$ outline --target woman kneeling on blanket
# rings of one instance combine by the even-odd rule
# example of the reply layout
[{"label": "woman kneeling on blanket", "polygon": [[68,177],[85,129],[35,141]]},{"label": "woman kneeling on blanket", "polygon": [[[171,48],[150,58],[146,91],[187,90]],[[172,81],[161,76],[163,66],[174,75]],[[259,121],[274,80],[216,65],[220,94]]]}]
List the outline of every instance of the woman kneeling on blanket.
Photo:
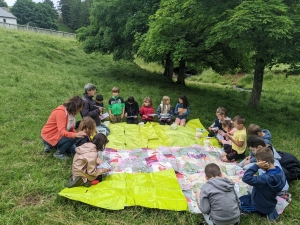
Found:
[{"label": "woman kneeling on blanket", "polygon": [[88,142],[76,148],[76,153],[73,159],[72,171],[72,175],[69,179],[67,186],[68,188],[80,186],[84,186],[88,187],[91,186],[91,181],[95,180],[98,176],[108,172],[110,169],[98,168],[96,167],[104,162],[98,157],[98,151],[102,151],[105,149],[105,145],[109,142],[106,136],[102,133],[98,133],[91,142]]}]

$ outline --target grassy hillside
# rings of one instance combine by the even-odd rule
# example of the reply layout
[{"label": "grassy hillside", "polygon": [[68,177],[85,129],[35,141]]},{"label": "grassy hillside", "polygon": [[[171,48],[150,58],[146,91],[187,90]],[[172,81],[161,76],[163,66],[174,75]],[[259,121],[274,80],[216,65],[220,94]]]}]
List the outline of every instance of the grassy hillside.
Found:
[{"label": "grassy hillside", "polygon": [[[177,101],[179,93],[187,95],[191,106],[191,118],[199,118],[205,126],[209,126],[215,118],[215,111],[218,106],[223,106],[227,108],[231,117],[240,114],[246,118],[247,124],[254,123],[270,130],[273,136],[272,141],[276,149],[291,152],[299,158],[300,132],[299,112],[300,100],[299,85],[300,77],[290,77],[286,78],[281,74],[274,75],[271,71],[266,77],[260,109],[249,109],[247,105],[250,94],[246,92],[241,92],[222,84],[229,84],[224,77],[208,74],[201,75],[191,78],[187,87],[177,86],[164,79],[161,74],[154,72],[159,70],[152,65],[150,70],[142,69],[136,64],[123,61],[114,62],[111,57],[94,54],[87,55],[82,51],[78,42],[71,39],[0,29],[0,74],[1,78],[0,87],[0,102],[1,108],[0,115],[1,133],[0,148],[0,170],[3,171],[0,177],[0,224],[136,224],[181,224],[190,225],[197,224],[203,217],[199,215],[194,215],[187,212],[176,212],[136,207],[127,208],[121,211],[110,211],[93,207],[58,196],[58,192],[62,190],[71,172],[71,159],[64,161],[57,160],[50,154],[45,154],[42,150],[43,146],[41,142],[40,131],[53,109],[73,95],[82,95],[84,85],[89,82],[94,83],[97,87],[97,93],[103,94],[106,103],[110,97],[112,86],[119,86],[121,90],[120,96],[126,98],[132,94],[140,104],[145,96],[153,97],[155,107],[158,105],[163,95],[170,95],[173,106]],[[292,202],[281,217],[282,224],[296,224],[300,223],[298,214],[300,207],[299,180],[291,184]],[[256,216],[243,216],[241,224],[268,224]],[[251,83],[251,75],[247,75],[238,82]],[[147,64],[142,66],[147,69]]]}]

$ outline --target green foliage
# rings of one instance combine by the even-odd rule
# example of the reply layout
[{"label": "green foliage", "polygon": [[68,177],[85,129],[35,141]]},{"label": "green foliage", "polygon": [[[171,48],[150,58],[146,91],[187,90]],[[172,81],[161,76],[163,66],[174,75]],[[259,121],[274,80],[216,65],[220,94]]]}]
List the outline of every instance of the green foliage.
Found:
[{"label": "green foliage", "polygon": [[[178,212],[138,207],[127,207],[123,210],[115,211],[106,210],[60,197],[58,193],[64,188],[71,171],[72,159],[61,161],[43,152],[40,132],[52,110],[70,97],[76,95],[82,95],[84,85],[89,82],[94,83],[97,87],[97,93],[103,94],[105,103],[109,99],[112,86],[118,86],[122,89],[120,95],[125,98],[132,94],[140,104],[145,96],[151,96],[156,108],[160,102],[163,95],[169,95],[173,106],[177,101],[178,95],[183,94],[187,96],[191,106],[191,115],[188,119],[199,118],[204,126],[208,126],[214,121],[216,108],[220,106],[226,107],[231,117],[241,113],[246,119],[246,125],[253,123],[270,130],[273,136],[272,141],[276,149],[289,152],[300,158],[299,145],[300,145],[299,114],[300,100],[299,77],[293,76],[286,78],[282,73],[271,76],[265,82],[260,109],[249,109],[246,104],[250,93],[237,91],[217,83],[217,75],[212,75],[209,70],[206,75],[209,82],[209,76],[213,76],[214,84],[187,82],[187,86],[175,86],[164,79],[161,74],[145,71],[135,64],[121,60],[117,62],[113,61],[112,56],[105,56],[98,54],[85,54],[76,40],[0,28],[0,63],[1,67],[0,102],[2,109],[0,113],[1,135],[0,148],[0,170],[4,171],[0,178],[0,224],[81,224],[164,225],[188,225],[197,224],[204,219],[202,215],[185,212]],[[299,224],[300,194],[299,180],[291,184],[289,191],[292,195],[292,201],[281,216],[280,224],[289,225]],[[267,221],[255,215],[242,215],[242,225],[269,225]]]},{"label": "green foliage", "polygon": [[84,49],[87,53],[96,52],[100,52],[103,54],[113,54],[113,59],[118,60],[122,59],[133,60],[134,53],[136,53],[136,49],[133,45],[134,41],[134,35],[137,33],[144,33],[148,30],[147,24],[149,15],[155,12],[158,5],[159,0],[147,0],[143,1],[137,0],[129,1],[117,0],[113,1],[95,0],[92,7],[91,14],[91,25],[86,28],[79,29],[77,33],[78,35],[78,39],[83,42]]},{"label": "green foliage", "polygon": [[262,89],[264,70],[267,65],[272,65],[280,63],[287,63],[294,64],[300,61],[300,49],[297,45],[298,41],[294,38],[299,37],[300,24],[299,21],[299,9],[299,1],[294,1],[272,0],[268,1],[262,0],[255,0],[251,1],[243,1],[236,7],[227,10],[224,14],[224,19],[216,24],[212,30],[215,37],[211,36],[207,41],[208,46],[214,46],[220,43],[228,44],[230,47],[241,50],[248,53],[253,53],[253,57],[255,64],[253,89],[249,104],[253,107],[258,107]]},{"label": "green foliage", "polygon": [[53,6],[53,2],[51,6],[51,1],[49,0],[42,3],[35,3],[31,0],[17,0],[13,6],[12,8],[12,12],[17,18],[18,24],[28,24],[31,26],[43,28],[48,29],[52,29],[57,30],[58,28],[58,24],[57,20],[58,16],[56,11]]},{"label": "green foliage", "polygon": [[8,6],[6,2],[4,1],[6,0],[0,0],[0,7],[6,7],[7,9]]}]

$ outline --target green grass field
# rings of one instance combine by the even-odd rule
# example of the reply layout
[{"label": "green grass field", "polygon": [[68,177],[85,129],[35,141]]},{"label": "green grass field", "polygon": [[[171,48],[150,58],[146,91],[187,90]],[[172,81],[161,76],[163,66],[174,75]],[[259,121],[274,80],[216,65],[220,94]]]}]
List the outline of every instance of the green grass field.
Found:
[{"label": "green grass field", "polygon": [[[240,114],[246,118],[246,125],[253,123],[270,130],[273,136],[272,141],[276,149],[286,151],[295,154],[299,159],[300,133],[299,111],[300,105],[300,92],[299,88],[300,76],[291,76],[287,78],[276,69],[276,74],[272,70],[266,72],[261,101],[261,107],[257,109],[247,108],[250,92],[243,92],[232,89],[231,84],[248,89],[252,87],[252,75],[248,74],[238,79],[233,76],[220,76],[208,70],[203,74],[188,78],[186,87],[176,85],[166,80],[159,72],[161,68],[154,64],[147,65],[140,60],[135,61],[140,65],[124,61],[114,62],[111,56],[105,56],[94,54],[86,55],[76,40],[25,32],[0,29],[0,74],[1,78],[0,87],[1,100],[0,123],[1,124],[0,159],[0,224],[106,224],[110,225],[129,224],[161,225],[170,224],[195,225],[202,220],[202,216],[192,214],[188,212],[177,212],[137,207],[132,207],[119,211],[110,211],[69,200],[58,195],[63,188],[71,172],[71,159],[64,161],[57,160],[50,154],[44,153],[40,135],[40,131],[52,110],[73,95],[82,95],[84,85],[89,82],[93,83],[98,87],[97,92],[103,94],[106,103],[110,97],[112,87],[118,85],[121,89],[120,96],[126,98],[132,94],[140,104],[145,96],[152,97],[156,109],[163,95],[170,95],[173,106],[177,101],[178,95],[184,94],[189,98],[191,109],[191,118],[199,118],[204,126],[209,126],[215,118],[215,111],[218,106],[226,107],[231,117]],[[292,202],[286,209],[279,224],[300,224],[299,212],[300,208],[299,181],[295,181],[290,187]],[[242,224],[269,224],[257,216],[242,216]]]}]

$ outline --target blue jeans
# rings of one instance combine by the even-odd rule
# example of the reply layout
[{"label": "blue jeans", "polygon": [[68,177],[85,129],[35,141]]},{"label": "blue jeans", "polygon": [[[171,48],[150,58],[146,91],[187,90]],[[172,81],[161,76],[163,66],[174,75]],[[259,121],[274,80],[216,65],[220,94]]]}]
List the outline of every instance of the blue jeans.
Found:
[{"label": "blue jeans", "polygon": [[[72,138],[62,137],[59,141],[56,146],[58,149],[60,154],[64,154],[68,153],[71,154],[75,154],[75,147],[76,149],[75,143],[76,139],[74,138]],[[45,145],[47,145],[51,147],[56,147],[54,146],[53,146],[44,140],[43,141]]]}]

